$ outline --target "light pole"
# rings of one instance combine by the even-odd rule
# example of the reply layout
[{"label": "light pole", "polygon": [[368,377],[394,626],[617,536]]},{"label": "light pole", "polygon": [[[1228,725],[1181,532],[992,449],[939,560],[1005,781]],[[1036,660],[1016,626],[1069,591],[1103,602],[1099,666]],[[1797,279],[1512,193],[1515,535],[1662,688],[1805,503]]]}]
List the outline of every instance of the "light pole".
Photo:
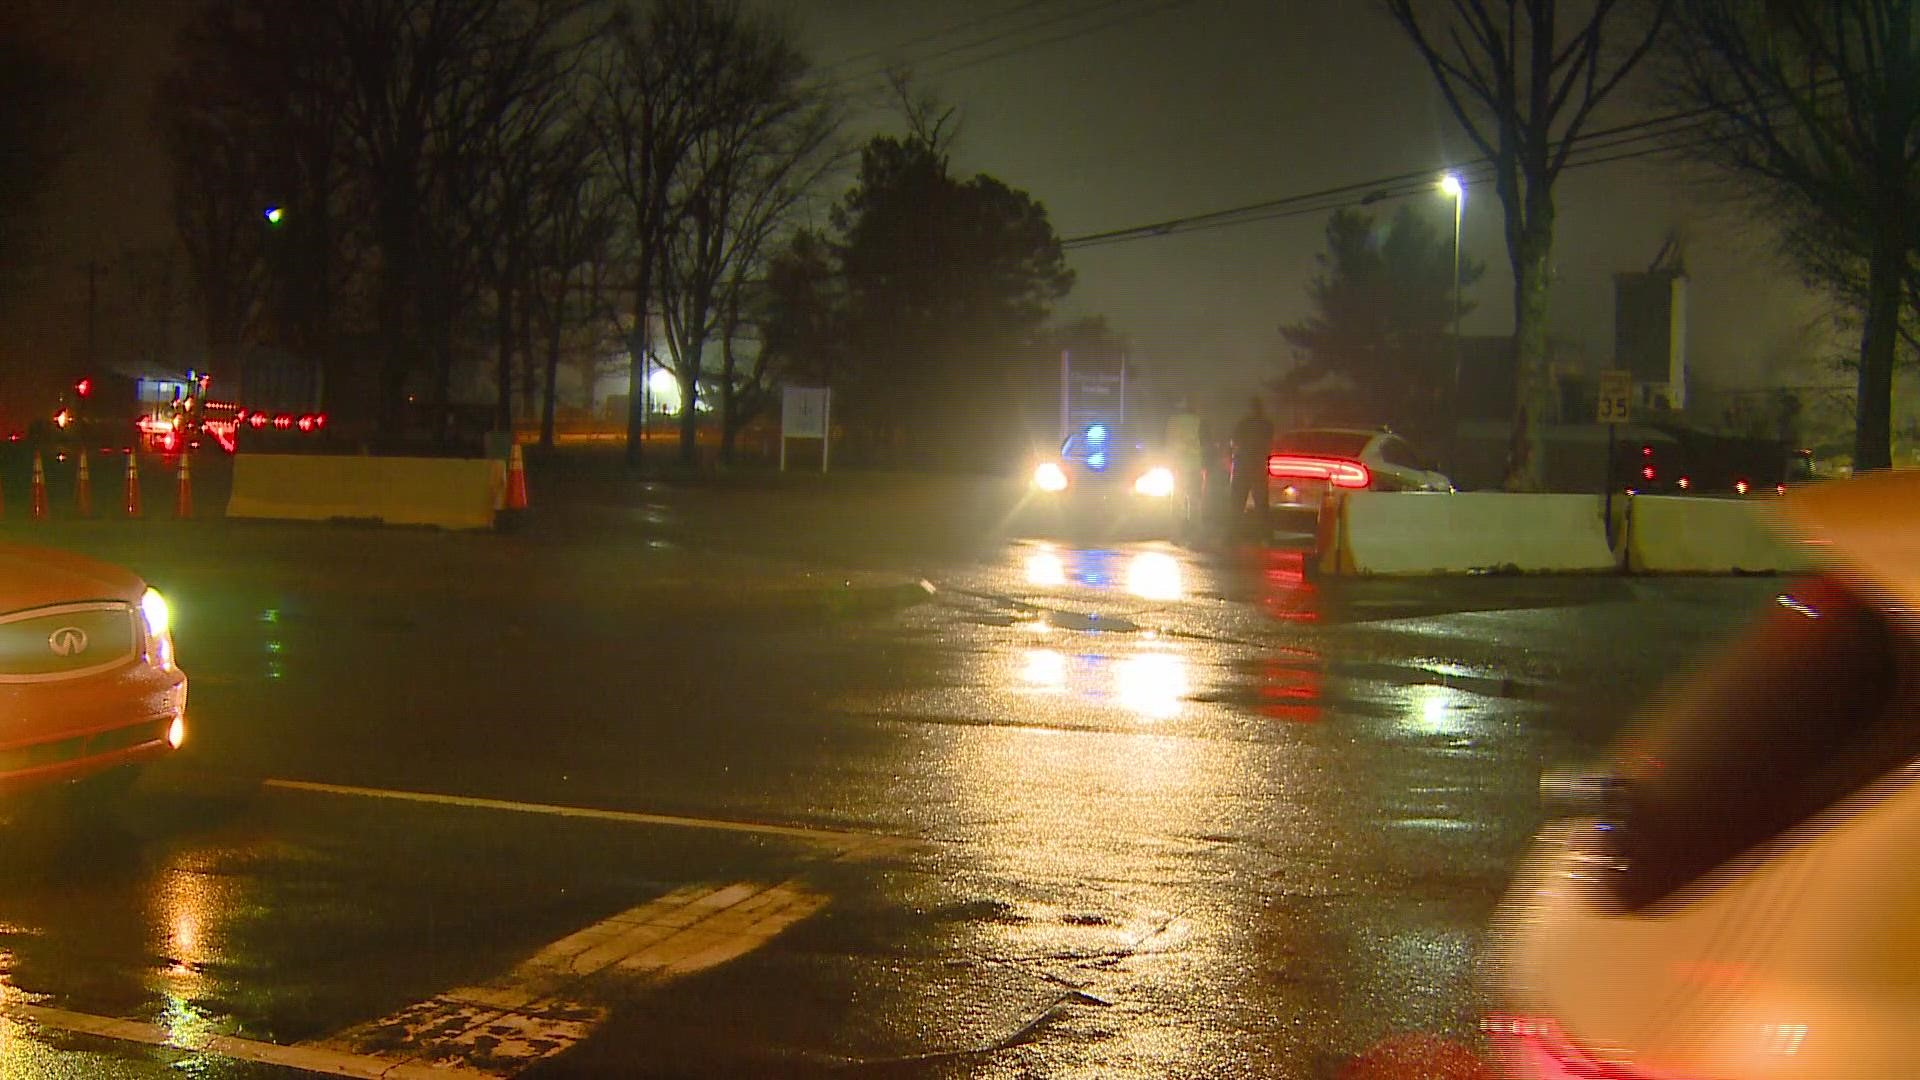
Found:
[{"label": "light pole", "polygon": [[1452,442],[1456,459],[1459,439],[1459,429],[1462,421],[1461,408],[1462,349],[1461,332],[1462,299],[1461,294],[1461,228],[1466,187],[1456,174],[1449,172],[1439,180],[1439,190],[1446,196],[1452,199],[1454,208],[1454,223],[1452,253],[1453,269],[1453,294],[1452,317],[1453,329]]}]

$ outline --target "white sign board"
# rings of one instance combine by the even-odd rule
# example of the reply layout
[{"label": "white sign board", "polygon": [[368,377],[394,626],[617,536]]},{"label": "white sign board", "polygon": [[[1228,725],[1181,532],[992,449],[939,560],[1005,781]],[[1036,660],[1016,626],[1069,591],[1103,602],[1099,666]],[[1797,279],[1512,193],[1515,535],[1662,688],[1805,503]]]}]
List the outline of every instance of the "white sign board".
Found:
[{"label": "white sign board", "polygon": [[1606,424],[1623,424],[1629,422],[1632,393],[1632,378],[1630,372],[1621,370],[1607,370],[1600,373],[1599,378],[1597,408],[1597,421]]},{"label": "white sign board", "polygon": [[783,386],[781,425],[781,471],[786,469],[786,440],[797,438],[822,439],[822,472],[827,470],[830,424],[830,390],[826,388]]},{"label": "white sign board", "polygon": [[826,438],[829,389],[788,386],[783,388],[782,413],[782,437],[787,438]]}]

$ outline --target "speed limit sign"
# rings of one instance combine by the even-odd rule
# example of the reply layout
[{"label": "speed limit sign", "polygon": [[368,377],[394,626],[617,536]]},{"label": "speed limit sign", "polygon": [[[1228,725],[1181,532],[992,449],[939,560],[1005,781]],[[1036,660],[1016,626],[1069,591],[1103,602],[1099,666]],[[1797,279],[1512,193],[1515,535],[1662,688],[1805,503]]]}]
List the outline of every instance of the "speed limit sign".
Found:
[{"label": "speed limit sign", "polygon": [[1623,424],[1629,422],[1632,391],[1631,373],[1623,370],[1605,370],[1599,376],[1597,411],[1597,421],[1606,424]]}]

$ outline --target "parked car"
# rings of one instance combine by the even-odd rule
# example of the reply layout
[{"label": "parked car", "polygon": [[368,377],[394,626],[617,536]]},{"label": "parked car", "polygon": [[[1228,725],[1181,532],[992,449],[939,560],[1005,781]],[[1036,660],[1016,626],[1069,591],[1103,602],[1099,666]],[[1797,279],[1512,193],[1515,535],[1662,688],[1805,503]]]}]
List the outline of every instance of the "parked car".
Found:
[{"label": "parked car", "polygon": [[1429,456],[1416,449],[1408,440],[1386,429],[1314,428],[1289,431],[1276,437],[1268,462],[1269,504],[1280,517],[1315,518],[1330,487],[1351,490],[1452,492],[1453,484],[1436,467]]},{"label": "parked car", "polygon": [[1820,550],[1831,571],[1783,590],[1751,629],[1665,697],[1621,740],[1603,769],[1545,783],[1558,816],[1538,839],[1497,920],[1487,971],[1493,1009],[1484,1026],[1506,1075],[1523,1078],[1862,1080],[1913,1076],[1920,1037],[1920,872],[1912,858],[1920,830],[1920,474],[1884,473],[1793,490],[1778,505],[1791,529]]},{"label": "parked car", "polygon": [[1144,438],[1097,422],[1065,438],[1058,452],[1035,463],[1029,475],[1029,503],[1053,525],[1070,528],[1093,528],[1164,533],[1176,526],[1180,505],[1177,472]]},{"label": "parked car", "polygon": [[11,796],[74,783],[103,790],[126,784],[135,768],[178,748],[185,739],[187,679],[176,663],[167,601],[133,572],[73,554],[28,546],[0,545],[0,717],[0,794]]}]

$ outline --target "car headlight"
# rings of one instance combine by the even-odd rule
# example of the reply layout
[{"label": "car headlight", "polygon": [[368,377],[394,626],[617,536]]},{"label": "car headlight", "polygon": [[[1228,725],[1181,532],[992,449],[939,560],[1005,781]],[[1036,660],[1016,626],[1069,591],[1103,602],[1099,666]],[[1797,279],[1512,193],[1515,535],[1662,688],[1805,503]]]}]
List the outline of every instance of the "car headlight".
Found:
[{"label": "car headlight", "polygon": [[1068,486],[1068,478],[1058,464],[1051,462],[1044,462],[1034,469],[1032,481],[1035,487],[1046,492],[1060,492]]},{"label": "car headlight", "polygon": [[1164,467],[1153,467],[1136,479],[1134,486],[1135,493],[1145,496],[1160,498],[1170,496],[1175,488],[1175,479],[1171,469]]},{"label": "car headlight", "polygon": [[141,597],[140,608],[146,631],[146,659],[151,665],[169,671],[174,665],[174,652],[170,629],[170,608],[163,596],[155,589],[147,588]]}]

